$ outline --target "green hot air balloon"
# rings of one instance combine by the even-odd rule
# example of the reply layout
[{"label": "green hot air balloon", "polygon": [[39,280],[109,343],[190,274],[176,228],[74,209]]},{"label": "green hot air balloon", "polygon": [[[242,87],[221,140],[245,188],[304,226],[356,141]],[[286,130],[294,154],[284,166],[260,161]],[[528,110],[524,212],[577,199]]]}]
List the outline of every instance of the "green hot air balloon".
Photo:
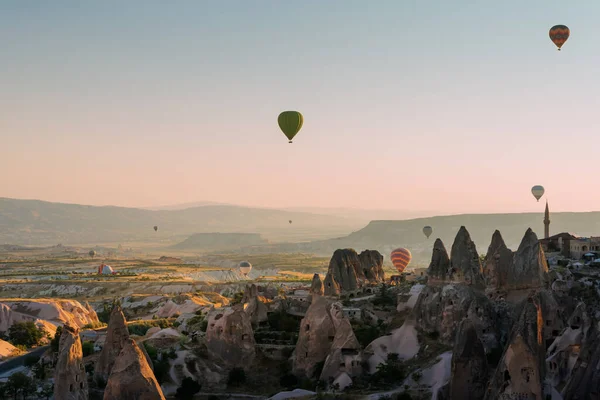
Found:
[{"label": "green hot air balloon", "polygon": [[432,227],[430,226],[426,226],[423,228],[423,232],[426,237],[429,238],[433,231]]},{"label": "green hot air balloon", "polygon": [[289,143],[292,143],[292,140],[302,127],[303,123],[303,117],[301,113],[296,111],[284,111],[279,115],[278,119],[278,123],[280,128],[288,139],[289,139]]}]

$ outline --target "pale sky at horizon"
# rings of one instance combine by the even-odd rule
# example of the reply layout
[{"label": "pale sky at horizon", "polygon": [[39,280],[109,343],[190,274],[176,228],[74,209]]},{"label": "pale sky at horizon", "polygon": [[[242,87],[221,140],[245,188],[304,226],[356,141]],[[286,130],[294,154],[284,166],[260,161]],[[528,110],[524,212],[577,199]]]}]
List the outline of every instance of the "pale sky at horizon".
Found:
[{"label": "pale sky at horizon", "polygon": [[[442,213],[519,212],[543,211],[544,201],[536,202],[529,190],[534,184],[543,184],[552,211],[600,211],[596,155],[600,132],[600,54],[597,37],[600,3],[589,1],[451,1],[397,0],[209,1],[64,1],[0,1],[0,196],[97,205],[148,206],[208,201],[267,207],[335,207],[376,209],[431,210]],[[303,112],[305,124],[291,146],[277,126],[278,113],[290,109]],[[555,24],[569,25],[572,35],[559,53],[548,37],[548,29]]]}]

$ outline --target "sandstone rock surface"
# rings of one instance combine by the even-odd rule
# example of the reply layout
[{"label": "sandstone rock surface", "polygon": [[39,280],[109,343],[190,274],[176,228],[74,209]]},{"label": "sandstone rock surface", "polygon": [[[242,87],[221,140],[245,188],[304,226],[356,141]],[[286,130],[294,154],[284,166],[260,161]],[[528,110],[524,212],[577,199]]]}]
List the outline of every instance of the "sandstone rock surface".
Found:
[{"label": "sandstone rock surface", "polygon": [[88,389],[87,378],[83,363],[82,345],[77,327],[72,327],[69,325],[64,325],[60,338],[59,345],[59,352],[55,369],[54,382],[54,396],[55,400],[88,400]]},{"label": "sandstone rock surface", "polygon": [[385,274],[383,268],[383,256],[378,251],[374,250],[365,250],[359,254],[360,267],[362,270],[362,275],[358,276],[363,277],[370,283],[379,283],[385,281]]},{"label": "sandstone rock surface", "polygon": [[479,400],[485,399],[484,398],[488,380],[488,364],[484,347],[478,336],[476,328],[469,319],[465,319],[461,323],[460,327],[457,333],[455,345],[453,350],[451,379],[450,384],[450,399]]},{"label": "sandstone rock surface", "polygon": [[476,247],[465,227],[461,226],[456,236],[452,247],[450,259],[450,279],[454,282],[459,282],[481,287],[484,286],[483,270]]},{"label": "sandstone rock surface", "polygon": [[243,310],[243,305],[241,304],[231,307],[216,309],[210,312],[208,316],[208,324],[206,334],[206,340],[209,356],[217,362],[221,362],[225,366],[249,368],[254,360],[256,352],[255,347],[255,341],[250,316]]},{"label": "sandstone rock surface", "polygon": [[129,333],[124,315],[120,305],[115,305],[112,310],[108,324],[105,342],[95,366],[94,373],[94,380],[98,383],[102,382],[106,383],[111,373],[114,364],[124,345],[129,339]]},{"label": "sandstone rock surface", "polygon": [[442,281],[447,280],[450,269],[450,259],[448,255],[447,251],[441,239],[436,239],[433,248],[432,257],[431,262],[428,268],[427,273],[429,277],[432,281]]},{"label": "sandstone rock surface", "polygon": [[104,394],[104,400],[164,400],[165,398],[159,385],[143,353],[133,339],[127,339],[124,343],[120,352],[112,368]]}]

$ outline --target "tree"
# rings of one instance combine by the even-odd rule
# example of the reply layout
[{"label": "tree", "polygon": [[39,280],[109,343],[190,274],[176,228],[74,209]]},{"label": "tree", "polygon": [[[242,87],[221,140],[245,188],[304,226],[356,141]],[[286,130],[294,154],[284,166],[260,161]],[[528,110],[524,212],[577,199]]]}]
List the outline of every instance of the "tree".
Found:
[{"label": "tree", "polygon": [[61,337],[62,330],[62,326],[58,326],[54,337],[51,341],[50,344],[53,353],[58,353],[59,349],[60,335]]},{"label": "tree", "polygon": [[182,381],[181,386],[177,390],[175,395],[176,399],[187,400],[192,400],[195,394],[201,390],[201,385],[196,381],[189,377],[185,377]]},{"label": "tree", "polygon": [[236,367],[231,370],[230,370],[228,378],[228,385],[234,387],[242,385],[246,382],[246,375],[244,369],[239,367]]},{"label": "tree", "polygon": [[83,357],[86,357],[94,353],[94,343],[90,341],[84,341],[82,345],[82,351]]},{"label": "tree", "polygon": [[44,397],[47,400],[48,400],[53,396],[54,390],[54,385],[50,384],[45,384],[42,388],[40,392],[40,395]]},{"label": "tree", "polygon": [[13,324],[9,329],[9,338],[10,342],[14,345],[23,345],[27,347],[30,347],[39,345],[45,336],[45,331],[37,327],[34,322],[30,321],[25,322],[21,322]]},{"label": "tree", "polygon": [[16,372],[9,377],[7,381],[6,385],[8,389],[8,394],[12,394],[16,400],[20,394],[25,398],[31,391],[34,386],[33,384],[33,380],[23,373],[21,372]]}]

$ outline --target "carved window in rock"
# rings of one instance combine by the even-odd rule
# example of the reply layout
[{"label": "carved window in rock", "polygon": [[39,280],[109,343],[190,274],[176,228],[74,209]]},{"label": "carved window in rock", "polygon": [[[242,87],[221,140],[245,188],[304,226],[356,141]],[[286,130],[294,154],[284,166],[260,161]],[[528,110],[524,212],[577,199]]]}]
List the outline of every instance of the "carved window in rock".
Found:
[{"label": "carved window in rock", "polygon": [[329,341],[332,342],[334,341],[334,336],[328,336]]},{"label": "carved window in rock", "polygon": [[73,390],[73,384],[70,384],[69,387],[69,392],[72,392]]},{"label": "carved window in rock", "polygon": [[533,370],[533,368],[526,367],[521,369],[521,374],[523,378],[526,382],[530,382],[530,380],[534,378],[535,374]]},{"label": "carved window in rock", "polygon": [[249,336],[247,335],[249,334],[243,334],[242,336],[242,340],[247,340]]},{"label": "carved window in rock", "polygon": [[77,373],[75,376],[75,381],[78,382],[79,380],[79,376]]},{"label": "carved window in rock", "polygon": [[80,389],[83,389],[84,385],[83,382],[80,382]]}]

